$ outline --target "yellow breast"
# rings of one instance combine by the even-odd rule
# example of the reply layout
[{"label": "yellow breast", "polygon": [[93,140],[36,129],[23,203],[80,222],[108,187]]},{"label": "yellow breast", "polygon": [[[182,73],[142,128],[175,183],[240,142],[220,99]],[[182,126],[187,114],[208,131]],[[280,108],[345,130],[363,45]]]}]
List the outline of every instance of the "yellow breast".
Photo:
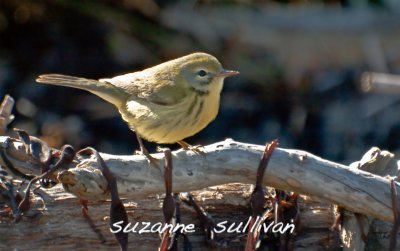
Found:
[{"label": "yellow breast", "polygon": [[203,129],[212,121],[213,121],[218,113],[219,107],[220,91],[216,91],[205,95],[200,95],[194,92],[189,95],[178,104],[165,106],[152,103],[142,99],[133,99],[128,101],[126,107],[126,111],[120,109],[123,119],[127,121],[131,128],[143,138],[149,141],[164,144],[175,143],[197,133]]}]

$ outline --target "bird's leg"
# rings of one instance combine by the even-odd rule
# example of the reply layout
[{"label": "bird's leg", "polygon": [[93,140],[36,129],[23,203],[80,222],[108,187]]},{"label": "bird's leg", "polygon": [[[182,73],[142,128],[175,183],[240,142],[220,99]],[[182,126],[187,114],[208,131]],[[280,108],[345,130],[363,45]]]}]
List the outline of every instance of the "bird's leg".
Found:
[{"label": "bird's leg", "polygon": [[182,140],[181,141],[177,141],[177,145],[178,144],[186,151],[190,151],[188,150],[192,151],[197,154],[201,155],[205,155],[205,152],[200,148],[204,148],[200,145],[201,146],[192,146],[186,142]]},{"label": "bird's leg", "polygon": [[151,156],[147,149],[146,149],[140,136],[136,133],[137,140],[140,146],[140,147],[142,154],[146,156],[150,162],[150,163],[154,165],[154,166],[159,168],[159,161],[155,158]]}]

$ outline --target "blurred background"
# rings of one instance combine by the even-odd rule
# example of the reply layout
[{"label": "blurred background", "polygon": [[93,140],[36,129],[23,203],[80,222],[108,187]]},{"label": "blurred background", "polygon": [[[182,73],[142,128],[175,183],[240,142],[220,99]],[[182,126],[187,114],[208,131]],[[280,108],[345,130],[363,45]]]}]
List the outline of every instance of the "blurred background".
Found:
[{"label": "blurred background", "polygon": [[[35,84],[35,78],[41,73],[60,73],[92,78],[110,77],[139,70],[197,51],[203,51],[215,55],[227,69],[239,70],[241,74],[225,82],[219,115],[207,128],[187,141],[191,144],[208,144],[228,138],[259,145],[278,137],[281,147],[302,149],[331,160],[347,164],[360,158],[370,147],[375,146],[394,151],[400,147],[400,93],[363,92],[360,87],[362,73],[369,71],[400,75],[400,1],[394,0],[209,0],[188,1],[168,0],[105,0],[101,1],[55,0],[0,0],[0,97],[10,93],[16,100],[15,119],[11,126],[26,130],[30,134],[39,136],[55,148],[67,143],[79,148],[90,145],[101,151],[116,154],[130,154],[139,149],[134,135],[120,118],[115,108],[92,94],[75,89]],[[156,145],[149,143],[148,148],[153,151]]]}]

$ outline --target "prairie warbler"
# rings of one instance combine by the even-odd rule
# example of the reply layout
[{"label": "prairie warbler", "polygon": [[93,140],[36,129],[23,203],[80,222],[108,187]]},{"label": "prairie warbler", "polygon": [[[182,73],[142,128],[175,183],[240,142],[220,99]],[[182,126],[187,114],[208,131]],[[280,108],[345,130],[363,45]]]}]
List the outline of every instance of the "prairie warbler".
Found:
[{"label": "prairie warbler", "polygon": [[154,160],[144,147],[141,138],[154,142],[164,144],[178,143],[185,148],[190,147],[182,140],[199,132],[215,119],[219,109],[220,95],[223,85],[224,78],[239,74],[235,71],[224,70],[219,62],[214,56],[204,53],[194,53],[189,55],[154,66],[145,70],[105,79],[96,80],[57,74],[45,74],[38,77],[36,81],[42,83],[71,87],[86,90],[115,105],[119,111],[122,117],[136,134],[142,151],[150,160]]}]

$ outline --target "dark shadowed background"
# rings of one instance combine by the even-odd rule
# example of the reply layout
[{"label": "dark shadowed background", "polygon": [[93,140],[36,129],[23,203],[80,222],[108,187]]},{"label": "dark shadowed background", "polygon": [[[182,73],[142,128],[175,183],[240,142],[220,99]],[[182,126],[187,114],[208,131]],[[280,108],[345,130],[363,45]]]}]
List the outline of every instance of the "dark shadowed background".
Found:
[{"label": "dark shadowed background", "polygon": [[[90,93],[69,88],[35,84],[36,76],[43,73],[61,73],[91,78],[110,77],[143,69],[153,65],[197,51],[209,52],[219,58],[225,68],[240,71],[242,75],[226,80],[222,96],[219,116],[207,128],[187,141],[192,144],[208,144],[230,137],[239,141],[262,144],[278,137],[281,147],[303,149],[328,159],[348,163],[357,159],[372,146],[395,151],[400,147],[400,96],[393,94],[365,93],[360,90],[360,75],[366,71],[400,74],[400,2],[395,0],[325,0],[296,1],[216,0],[191,1],[131,0],[80,1],[76,0],[0,0],[0,95],[9,94],[16,98],[15,120],[11,126],[27,130],[30,134],[39,136],[55,147],[68,143],[78,148],[90,145],[103,152],[118,154],[130,154],[138,149],[135,137],[118,115],[115,108]],[[154,149],[155,144],[148,144],[149,149]]]}]

